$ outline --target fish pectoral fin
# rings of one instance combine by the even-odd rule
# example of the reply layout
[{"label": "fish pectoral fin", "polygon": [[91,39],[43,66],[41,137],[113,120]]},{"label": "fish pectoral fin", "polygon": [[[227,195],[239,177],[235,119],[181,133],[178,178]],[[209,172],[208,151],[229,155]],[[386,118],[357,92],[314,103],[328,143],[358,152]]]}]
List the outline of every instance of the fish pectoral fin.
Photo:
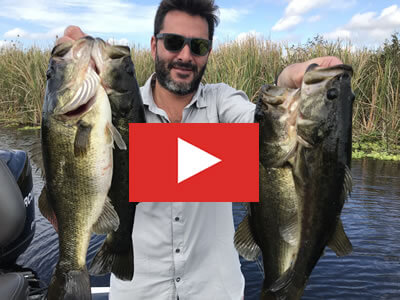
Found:
[{"label": "fish pectoral fin", "polygon": [[297,144],[297,140],[293,140],[295,141],[291,142],[288,148],[288,150],[286,154],[276,162],[271,165],[271,167],[273,167],[277,168],[281,167],[292,158],[295,156],[297,148],[298,142]]},{"label": "fish pectoral fin", "polygon": [[53,226],[58,233],[58,224],[56,216],[50,202],[48,201],[47,196],[47,191],[46,184],[43,188],[41,193],[39,197],[39,204],[38,202],[39,209],[41,213]]},{"label": "fish pectoral fin", "polygon": [[279,227],[279,231],[283,239],[288,243],[293,246],[295,246],[298,242],[298,234],[299,230],[298,221],[298,217],[297,213],[294,213],[288,220],[285,224]]},{"label": "fish pectoral fin", "polygon": [[330,248],[335,252],[337,256],[344,256],[350,254],[352,251],[352,245],[344,230],[343,225],[341,220],[339,218],[339,220],[334,233],[327,245]]},{"label": "fish pectoral fin", "polygon": [[239,254],[247,260],[254,261],[260,255],[261,251],[259,247],[255,241],[250,227],[249,221],[249,217],[250,216],[246,215],[241,223],[239,224],[234,236],[234,244]]},{"label": "fish pectoral fin", "polygon": [[110,200],[107,196],[105,202],[103,209],[103,210],[95,224],[92,227],[92,231],[97,234],[106,234],[112,231],[116,231],[118,229],[120,222],[118,215],[113,206]]},{"label": "fish pectoral fin", "polygon": [[81,120],[78,124],[78,128],[76,134],[74,142],[74,153],[75,157],[85,155],[90,145],[90,133],[92,129],[91,125],[82,121]]},{"label": "fish pectoral fin", "polygon": [[112,137],[112,141],[115,142],[119,149],[123,150],[127,150],[127,147],[120,133],[119,132],[112,123],[108,123],[107,126],[110,132]]}]

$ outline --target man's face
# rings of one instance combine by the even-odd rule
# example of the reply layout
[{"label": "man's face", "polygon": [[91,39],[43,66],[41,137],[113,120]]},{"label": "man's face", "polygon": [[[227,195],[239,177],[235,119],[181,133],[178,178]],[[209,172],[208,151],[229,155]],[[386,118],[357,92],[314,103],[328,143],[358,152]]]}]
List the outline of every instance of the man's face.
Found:
[{"label": "man's face", "polygon": [[[165,49],[163,39],[156,40],[153,35],[151,43],[152,56],[155,61],[156,76],[159,83],[168,90],[176,94],[183,95],[189,94],[195,91],[198,87],[206,67],[209,53],[204,56],[197,56],[193,54],[187,44],[178,52],[172,52]],[[178,34],[188,38],[190,37],[208,39],[208,25],[206,20],[199,16],[192,16],[186,13],[179,11],[170,11],[164,18],[163,28],[159,33],[169,33]]]}]

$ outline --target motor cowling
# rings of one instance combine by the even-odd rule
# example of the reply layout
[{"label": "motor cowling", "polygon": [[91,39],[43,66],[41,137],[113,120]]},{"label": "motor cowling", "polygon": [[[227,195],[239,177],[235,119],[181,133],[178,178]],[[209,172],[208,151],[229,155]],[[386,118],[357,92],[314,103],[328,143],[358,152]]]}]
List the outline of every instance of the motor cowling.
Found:
[{"label": "motor cowling", "polygon": [[29,245],[32,240],[35,230],[35,224],[34,219],[35,215],[34,206],[32,171],[29,157],[25,151],[17,150],[0,150],[0,268],[5,268],[15,263],[19,255],[23,253]]}]

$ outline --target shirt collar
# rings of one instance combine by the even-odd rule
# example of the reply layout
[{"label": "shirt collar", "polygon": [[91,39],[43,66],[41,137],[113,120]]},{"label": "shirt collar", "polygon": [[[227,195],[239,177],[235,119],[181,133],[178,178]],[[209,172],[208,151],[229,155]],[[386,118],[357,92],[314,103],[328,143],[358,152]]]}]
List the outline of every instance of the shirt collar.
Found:
[{"label": "shirt collar", "polygon": [[[155,73],[153,73],[146,82],[143,88],[142,96],[143,100],[143,104],[149,106],[150,111],[151,110],[157,110],[158,108],[156,105],[154,101],[153,95],[152,88],[155,83],[156,78]],[[192,106],[195,102],[197,108],[200,108],[207,107],[207,103],[205,99],[204,98],[204,84],[200,83],[198,88],[191,101],[186,107],[188,107]]]}]

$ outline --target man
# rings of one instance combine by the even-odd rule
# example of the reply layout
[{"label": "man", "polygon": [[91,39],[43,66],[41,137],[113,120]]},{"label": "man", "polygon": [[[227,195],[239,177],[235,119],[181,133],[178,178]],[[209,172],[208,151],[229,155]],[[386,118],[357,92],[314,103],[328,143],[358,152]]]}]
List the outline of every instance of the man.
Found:
[{"label": "man", "polygon": [[[199,299],[236,300],[242,299],[244,294],[244,280],[241,273],[238,255],[234,248],[233,241],[234,230],[231,203],[190,203],[164,202],[162,203],[142,203],[137,206],[133,235],[135,272],[133,281],[122,281],[111,275],[110,299],[172,299],[195,300]],[[147,122],[162,123],[174,122],[197,123],[212,123],[253,122],[255,105],[250,102],[244,93],[222,83],[202,85],[200,82],[210,54],[214,28],[218,21],[215,13],[217,8],[212,0],[163,0],[158,8],[155,20],[154,35],[151,39],[151,53],[155,62],[155,72],[141,89],[146,115]],[[300,85],[304,72],[309,64],[314,63],[326,66],[342,63],[335,57],[325,57],[287,67],[278,78],[278,85],[296,87]],[[85,35],[78,27],[70,26],[58,43],[79,38]],[[157,188],[156,181],[153,188]]]}]

